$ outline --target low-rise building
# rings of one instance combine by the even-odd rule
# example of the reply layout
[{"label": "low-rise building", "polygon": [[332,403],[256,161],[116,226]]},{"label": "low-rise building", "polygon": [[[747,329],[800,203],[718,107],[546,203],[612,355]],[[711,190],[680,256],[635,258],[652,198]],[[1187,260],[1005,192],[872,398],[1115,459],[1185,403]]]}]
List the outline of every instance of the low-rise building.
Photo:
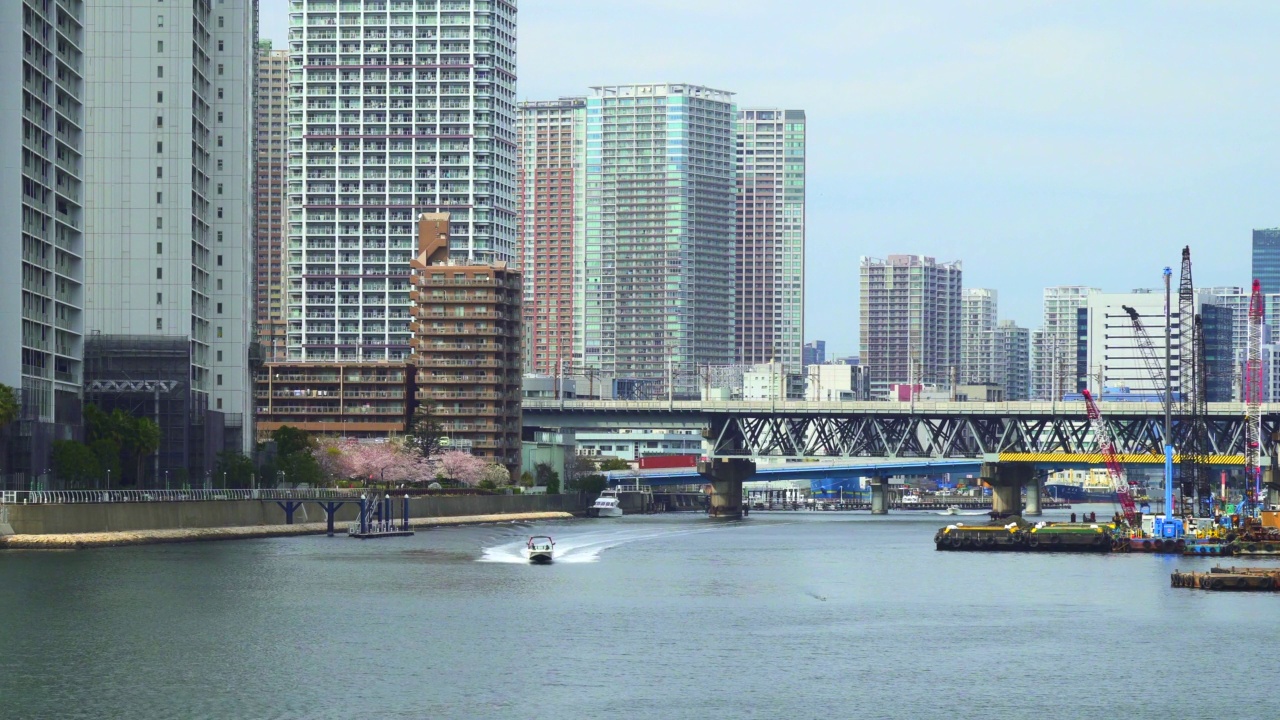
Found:
[{"label": "low-rise building", "polygon": [[263,365],[255,376],[254,392],[258,440],[268,439],[274,430],[287,425],[312,433],[358,438],[386,437],[404,433],[412,410],[410,405],[412,377],[404,363],[305,363],[274,362]]},{"label": "low-rise building", "polygon": [[687,431],[647,431],[643,430],[610,432],[576,432],[576,444],[579,455],[607,457],[614,457],[631,462],[646,456],[683,454],[690,455],[701,455],[703,442],[699,431],[691,429]]},{"label": "low-rise building", "polygon": [[870,382],[868,369],[862,366],[845,364],[816,364],[805,367],[805,399],[812,401],[864,401],[870,399]]}]

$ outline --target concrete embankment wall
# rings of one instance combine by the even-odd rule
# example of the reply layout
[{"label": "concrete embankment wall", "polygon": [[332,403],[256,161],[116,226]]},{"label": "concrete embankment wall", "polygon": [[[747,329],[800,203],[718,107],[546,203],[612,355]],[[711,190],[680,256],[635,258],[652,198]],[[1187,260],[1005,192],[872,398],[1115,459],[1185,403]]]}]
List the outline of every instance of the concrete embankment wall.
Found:
[{"label": "concrete embankment wall", "polygon": [[[274,500],[215,500],[209,501],[27,505],[7,505],[9,522],[17,535],[31,535],[126,532],[233,527],[273,526],[286,524],[286,513]],[[410,518],[481,516],[561,511],[579,514],[584,508],[585,500],[575,495],[487,495],[428,497],[410,498]],[[294,513],[294,523],[319,523],[325,521],[325,513],[315,502],[308,502]],[[335,515],[336,520],[343,523],[355,520],[359,503],[347,502]],[[403,499],[393,498],[394,515],[400,517]]]}]

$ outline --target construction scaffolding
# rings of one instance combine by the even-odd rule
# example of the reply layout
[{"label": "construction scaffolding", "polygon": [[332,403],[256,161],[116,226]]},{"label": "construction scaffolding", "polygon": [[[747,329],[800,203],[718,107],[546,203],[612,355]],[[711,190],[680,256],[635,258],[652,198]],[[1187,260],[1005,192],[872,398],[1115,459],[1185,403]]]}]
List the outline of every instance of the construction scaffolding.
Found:
[{"label": "construction scaffolding", "polygon": [[175,337],[93,334],[85,338],[85,402],[97,406],[107,414],[119,409],[132,416],[152,418],[160,427],[160,447],[139,482],[139,486],[158,488],[205,484],[211,476],[217,454],[227,447],[227,426],[223,413],[209,409],[208,393],[192,388],[191,344],[185,337]]}]

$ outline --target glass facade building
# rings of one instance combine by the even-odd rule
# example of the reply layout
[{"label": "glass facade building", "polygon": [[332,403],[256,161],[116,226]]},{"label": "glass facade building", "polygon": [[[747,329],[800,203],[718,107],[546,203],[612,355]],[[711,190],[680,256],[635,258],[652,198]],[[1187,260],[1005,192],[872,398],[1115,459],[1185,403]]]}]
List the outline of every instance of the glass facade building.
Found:
[{"label": "glass facade building", "polygon": [[593,87],[586,106],[586,207],[581,269],[581,312],[575,310],[574,364],[622,378],[637,379],[665,395],[671,376],[677,396],[693,396],[697,391],[697,367],[731,363],[734,353],[735,198],[734,108],[731,93],[688,84],[650,84]]},{"label": "glass facade building", "polygon": [[1260,280],[1263,294],[1280,293],[1280,228],[1270,228],[1268,229],[1254,229],[1252,235],[1252,278]]}]

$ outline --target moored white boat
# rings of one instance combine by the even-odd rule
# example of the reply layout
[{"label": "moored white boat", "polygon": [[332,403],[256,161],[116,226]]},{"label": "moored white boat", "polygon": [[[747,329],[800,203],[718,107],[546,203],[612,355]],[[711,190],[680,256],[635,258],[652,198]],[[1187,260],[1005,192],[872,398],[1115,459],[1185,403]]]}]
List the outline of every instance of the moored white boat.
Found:
[{"label": "moored white boat", "polygon": [[554,548],[554,540],[549,536],[530,536],[527,542],[525,551],[527,559],[532,563],[537,564],[549,564],[553,562]]},{"label": "moored white boat", "polygon": [[588,510],[588,515],[594,517],[621,517],[623,514],[616,491],[612,490],[604,490],[594,503]]}]

